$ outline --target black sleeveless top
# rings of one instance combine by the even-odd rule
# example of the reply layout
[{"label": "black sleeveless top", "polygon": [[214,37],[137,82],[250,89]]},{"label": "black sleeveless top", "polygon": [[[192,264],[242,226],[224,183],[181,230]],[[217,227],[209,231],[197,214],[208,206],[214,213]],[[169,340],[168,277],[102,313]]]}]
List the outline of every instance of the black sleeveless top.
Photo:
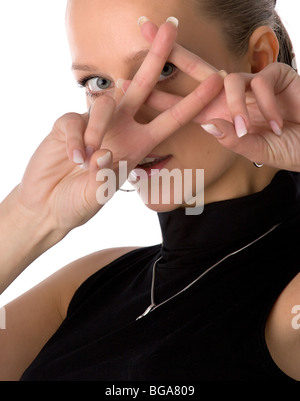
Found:
[{"label": "black sleeveless top", "polygon": [[[201,215],[186,216],[183,209],[159,214],[164,244],[136,250],[122,257],[95,273],[80,286],[70,303],[66,319],[20,379],[24,381],[83,381],[87,380],[108,381],[157,381],[256,380],[291,380],[274,363],[267,349],[264,334],[265,323],[271,308],[281,292],[300,271],[299,249],[300,235],[300,174],[280,171],[267,188],[260,193],[237,199],[207,205]],[[163,302],[181,290],[222,258],[250,243],[278,224],[277,228],[259,241],[224,261],[205,275],[187,290],[157,308],[142,319],[136,320],[150,304],[150,299],[153,263],[162,256],[156,267],[155,285],[155,297],[156,305]]]}]

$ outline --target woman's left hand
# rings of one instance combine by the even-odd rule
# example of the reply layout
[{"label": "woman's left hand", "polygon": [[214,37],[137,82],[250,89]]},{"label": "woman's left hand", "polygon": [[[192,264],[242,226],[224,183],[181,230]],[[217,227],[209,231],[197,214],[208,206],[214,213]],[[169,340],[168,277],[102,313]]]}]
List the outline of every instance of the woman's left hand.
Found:
[{"label": "woman's left hand", "polygon": [[[216,137],[220,144],[245,157],[252,161],[287,170],[300,171],[300,77],[292,68],[285,64],[279,63],[272,63],[257,74],[236,73],[225,76],[224,83],[224,89],[193,121],[201,124],[202,128]],[[204,62],[197,56],[176,43],[168,61],[172,63],[182,71],[200,82],[216,72],[215,68]],[[149,98],[147,104],[160,111],[172,106],[182,98],[177,96],[155,90]],[[141,28],[143,36],[150,42],[154,39],[158,28],[151,22],[146,22]]]}]

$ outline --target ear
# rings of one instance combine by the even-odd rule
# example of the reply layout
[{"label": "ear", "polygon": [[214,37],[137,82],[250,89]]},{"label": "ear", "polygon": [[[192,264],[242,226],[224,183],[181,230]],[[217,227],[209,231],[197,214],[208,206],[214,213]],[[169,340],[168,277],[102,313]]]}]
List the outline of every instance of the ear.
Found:
[{"label": "ear", "polygon": [[279,43],[275,33],[270,27],[266,26],[262,26],[257,28],[251,36],[249,42],[248,54],[250,59],[251,69],[251,73],[256,73],[260,71],[264,68],[271,63],[276,62],[278,57],[279,51]]}]

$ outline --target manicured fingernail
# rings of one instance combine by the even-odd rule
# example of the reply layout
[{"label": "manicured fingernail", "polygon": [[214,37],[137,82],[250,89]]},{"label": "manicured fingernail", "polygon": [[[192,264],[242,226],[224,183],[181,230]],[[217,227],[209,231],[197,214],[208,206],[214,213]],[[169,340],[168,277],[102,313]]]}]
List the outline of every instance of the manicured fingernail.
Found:
[{"label": "manicured fingernail", "polygon": [[89,168],[89,163],[92,156],[95,150],[94,149],[92,146],[87,146],[85,150],[86,154],[86,158],[85,162],[81,166],[83,170],[88,170]]},{"label": "manicured fingernail", "polygon": [[170,17],[168,18],[167,18],[166,22],[172,23],[176,28],[177,28],[179,24],[179,20],[175,17]]},{"label": "manicured fingernail", "polygon": [[138,25],[141,26],[146,22],[150,20],[146,17],[144,16],[143,16],[139,18],[138,21]]},{"label": "manicured fingernail", "polygon": [[88,159],[90,159],[94,152],[95,151],[93,147],[91,146],[87,146],[86,149],[86,155]]},{"label": "manicured fingernail", "polygon": [[74,150],[73,153],[73,162],[76,164],[80,165],[84,164],[84,159],[81,151],[77,150]]},{"label": "manicured fingernail", "polygon": [[248,131],[243,117],[241,116],[236,116],[234,120],[235,127],[236,131],[238,137],[241,138],[246,135],[247,135]]},{"label": "manicured fingernail", "polygon": [[97,163],[99,168],[103,168],[107,166],[109,163],[111,159],[111,153],[108,151],[107,153],[97,159]]},{"label": "manicured fingernail", "polygon": [[200,126],[208,133],[218,138],[222,137],[223,135],[223,134],[215,125],[211,124],[204,124]]},{"label": "manicured fingernail", "polygon": [[218,73],[223,79],[227,77],[226,76],[229,74],[224,70],[220,70]]},{"label": "manicured fingernail", "polygon": [[277,136],[281,136],[282,134],[282,130],[276,121],[272,120],[271,122],[270,120],[270,125],[275,135],[276,134]]},{"label": "manicured fingernail", "polygon": [[118,79],[116,82],[116,86],[117,88],[122,90],[123,92],[124,94],[125,92],[123,88],[123,85],[125,81],[124,79]]}]

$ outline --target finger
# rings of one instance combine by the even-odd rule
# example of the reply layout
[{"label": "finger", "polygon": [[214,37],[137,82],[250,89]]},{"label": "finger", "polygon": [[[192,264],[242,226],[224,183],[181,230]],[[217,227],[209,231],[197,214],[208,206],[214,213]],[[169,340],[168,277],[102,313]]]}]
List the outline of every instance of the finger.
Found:
[{"label": "finger", "polygon": [[[182,101],[182,96],[179,96],[171,94],[155,89],[153,89],[151,93],[147,99],[146,98],[145,104],[154,109],[157,111],[162,112],[173,106],[179,102],[181,99]],[[122,82],[122,86],[121,88],[125,94],[128,89],[131,83],[131,81],[130,80],[126,80]]]},{"label": "finger", "polygon": [[161,114],[152,121],[149,125],[153,134],[156,143],[159,143],[177,130],[191,121],[220,93],[223,88],[223,78],[218,74],[214,74],[208,78],[192,92],[178,103]]},{"label": "finger", "polygon": [[112,97],[103,95],[97,98],[94,102],[90,111],[90,116],[86,130],[84,135],[84,139],[85,147],[90,149],[97,150],[100,148],[103,138],[106,132],[111,121],[113,115],[115,111],[116,105],[115,101]]},{"label": "finger", "polygon": [[266,159],[265,151],[261,149],[266,149],[266,141],[262,135],[247,135],[239,139],[236,134],[235,126],[231,123],[225,120],[215,119],[211,120],[205,124],[202,124],[202,128],[208,133],[214,136],[218,141],[221,145],[231,150],[236,153],[241,155],[253,162],[260,163],[264,163]]},{"label": "finger", "polygon": [[89,166],[89,175],[88,184],[86,190],[85,197],[91,205],[91,207],[95,207],[95,205],[103,206],[113,195],[116,191],[115,180],[112,180],[114,173],[112,169],[113,161],[112,153],[108,150],[102,149],[96,151],[91,158]]},{"label": "finger", "polygon": [[248,74],[239,73],[234,73],[229,75],[225,78],[224,83],[227,103],[233,122],[234,120],[237,136],[240,138],[247,134],[250,127],[250,119],[246,103],[246,90],[250,82],[254,75]]},{"label": "finger", "polygon": [[81,115],[76,113],[67,113],[58,119],[55,124],[54,129],[63,135],[66,142],[66,149],[69,160],[76,164],[80,165],[84,163],[85,157],[85,148],[83,138],[87,123],[86,120],[85,115]]},{"label": "finger", "polygon": [[181,96],[175,95],[165,92],[157,90],[153,90],[147,100],[145,104],[150,107],[156,110],[157,111],[162,112],[170,108],[171,108],[181,101],[184,98]]},{"label": "finger", "polygon": [[282,134],[283,120],[277,104],[273,83],[268,79],[262,75],[257,75],[251,82],[251,88],[256,98],[257,103],[261,112],[266,119],[269,123],[274,133],[279,136]]},{"label": "finger", "polygon": [[[204,81],[207,78],[217,72],[217,69],[212,66],[198,56],[176,43],[175,43],[172,51],[168,59],[169,62],[171,62],[182,71],[196,80],[200,82]],[[156,25],[149,21],[146,21],[141,27],[141,31],[145,39],[151,43],[154,39],[158,29]]]},{"label": "finger", "polygon": [[128,111],[131,115],[135,115],[138,110],[142,106],[156,84],[174,44],[177,34],[177,29],[173,23],[167,22],[162,25],[159,29],[157,35],[154,40],[145,59],[140,68],[132,80],[131,84],[121,102],[120,109]]}]

